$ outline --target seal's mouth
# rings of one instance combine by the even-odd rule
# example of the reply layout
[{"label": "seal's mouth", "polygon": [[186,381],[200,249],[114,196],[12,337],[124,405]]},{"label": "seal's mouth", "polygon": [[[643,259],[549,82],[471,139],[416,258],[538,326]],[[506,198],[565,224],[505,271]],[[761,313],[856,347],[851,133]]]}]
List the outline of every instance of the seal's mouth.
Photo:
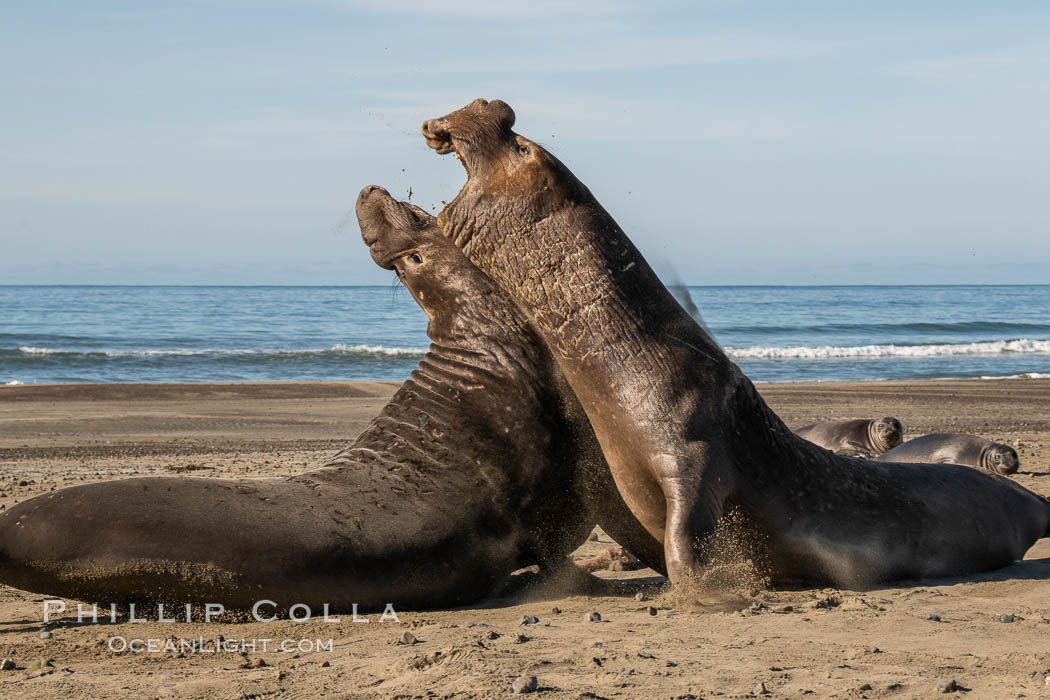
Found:
[{"label": "seal's mouth", "polygon": [[446,118],[440,118],[424,121],[421,130],[427,145],[440,155],[454,153],[456,158],[463,165],[469,182],[475,170],[471,161],[469,145],[463,139],[453,138],[452,129]]},{"label": "seal's mouth", "polygon": [[1001,455],[1001,461],[995,464],[995,470],[1001,474],[1008,475],[1016,473],[1019,468],[1019,460],[1015,452],[1009,451],[1004,451],[1000,453]]},{"label": "seal's mouth", "polygon": [[441,155],[450,153],[456,150],[451,137],[451,131],[445,123],[444,119],[432,119],[424,122],[421,130],[427,144],[431,148]]},{"label": "seal's mouth", "polygon": [[903,438],[902,431],[899,427],[891,427],[893,426],[883,429],[882,434],[883,440],[891,447],[895,447],[901,443]]}]

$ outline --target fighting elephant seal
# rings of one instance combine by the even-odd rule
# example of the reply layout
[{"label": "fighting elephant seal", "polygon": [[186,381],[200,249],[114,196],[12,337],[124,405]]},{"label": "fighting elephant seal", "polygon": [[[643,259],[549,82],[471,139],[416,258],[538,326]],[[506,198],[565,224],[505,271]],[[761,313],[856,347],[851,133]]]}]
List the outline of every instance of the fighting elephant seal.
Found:
[{"label": "fighting elephant seal", "polygon": [[868,420],[863,419],[820,423],[807,426],[795,430],[795,434],[834,453],[849,456],[873,458],[901,444],[903,437],[903,427],[898,419],[889,416],[883,418]]},{"label": "fighting elephant seal", "polygon": [[513,131],[514,113],[504,102],[480,100],[421,126],[427,144],[440,153],[456,152],[468,174],[466,184],[438,216],[446,235],[517,302],[546,342],[585,409],[624,499],[653,536],[663,542],[670,578],[677,583],[701,575],[712,548],[704,546],[726,513],[739,513],[761,543],[771,578],[845,583],[966,573],[1000,567],[1013,562],[1050,529],[1050,502],[997,475],[949,465],[886,464],[837,456],[795,436],[767,406],[750,382],[671,296],[627,236],[578,179],[543,147]]},{"label": "fighting elephant seal", "polygon": [[242,610],[265,598],[286,609],[296,603],[333,609],[435,606],[463,604],[488,594],[509,572],[525,565],[558,566],[593,526],[595,498],[607,524],[618,505],[625,517],[636,523],[619,498],[586,420],[569,390],[561,388],[551,356],[507,298],[446,239],[429,216],[411,205],[397,203],[379,188],[365,188],[357,204],[363,236],[380,265],[397,268],[402,281],[429,316],[430,349],[416,370],[356,441],[322,467],[287,479],[137,478],[72,487],[23,502],[0,515],[0,582],[30,591],[102,603],[216,603]]},{"label": "fighting elephant seal", "polygon": [[937,433],[914,438],[879,456],[878,461],[884,462],[945,463],[980,468],[997,473],[1007,475],[1017,472],[1019,465],[1018,455],[1012,447],[972,435],[945,433]]}]

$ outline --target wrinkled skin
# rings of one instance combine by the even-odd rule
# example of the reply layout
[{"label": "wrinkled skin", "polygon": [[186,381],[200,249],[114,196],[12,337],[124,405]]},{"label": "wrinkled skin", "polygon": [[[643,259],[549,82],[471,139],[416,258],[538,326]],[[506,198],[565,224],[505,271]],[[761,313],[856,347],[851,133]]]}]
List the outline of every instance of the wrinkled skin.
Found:
[{"label": "wrinkled skin", "polygon": [[901,444],[903,437],[903,427],[898,419],[891,417],[884,417],[879,419],[840,421],[815,424],[798,429],[795,433],[805,439],[837,454],[873,459],[884,452]]},{"label": "wrinkled skin", "polygon": [[512,131],[514,113],[504,102],[478,100],[455,112],[422,124],[425,142],[440,153],[456,152],[469,176],[462,190],[438,217],[445,234],[514,299],[546,342],[587,413],[623,497],[652,536],[663,542],[670,579],[677,584],[701,575],[709,552],[704,546],[719,520],[730,511],[740,514],[761,545],[773,580],[805,580],[851,584],[899,578],[958,574],[1000,567],[1017,559],[1050,528],[1050,503],[1003,477],[948,465],[885,464],[837,456],[794,435],[766,405],[750,382],[671,296],[618,225],[564,165],[536,143]]},{"label": "wrinkled skin", "polygon": [[548,570],[561,566],[595,523],[595,503],[602,504],[604,520],[660,565],[660,546],[638,525],[617,494],[585,416],[555,372],[556,366],[509,300],[442,235],[432,217],[374,187],[363,190],[357,209],[363,237],[378,264],[394,269],[430,318],[428,332],[434,342],[423,361],[356,441],[321,468],[286,479],[137,478],[72,487],[25,501],[0,515],[0,582],[30,591],[101,603],[165,603],[167,607],[218,602],[230,609],[243,609],[264,598],[286,609],[296,603],[347,611],[356,602],[361,608],[458,606],[485,596],[514,569],[537,563]]},{"label": "wrinkled skin", "polygon": [[1016,473],[1019,468],[1019,457],[1012,447],[972,435],[944,433],[937,433],[919,437],[904,443],[880,456],[878,461],[887,462],[945,463],[979,468],[1000,474],[1007,475]]}]

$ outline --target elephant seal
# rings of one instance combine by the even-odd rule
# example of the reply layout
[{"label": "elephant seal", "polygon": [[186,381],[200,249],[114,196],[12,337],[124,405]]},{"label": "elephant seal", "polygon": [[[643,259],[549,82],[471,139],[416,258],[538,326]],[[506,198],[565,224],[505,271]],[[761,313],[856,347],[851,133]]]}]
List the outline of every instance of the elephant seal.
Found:
[{"label": "elephant seal", "polygon": [[935,433],[912,439],[886,452],[877,458],[881,462],[944,463],[980,468],[1004,475],[1016,473],[1019,467],[1019,459],[1015,450],[1009,446],[972,435],[945,433]]},{"label": "elephant seal", "polygon": [[821,423],[811,425],[795,430],[796,435],[837,454],[848,456],[859,456],[873,459],[877,456],[901,444],[903,437],[903,427],[898,419],[891,417],[884,417],[879,419],[865,420],[864,419]]},{"label": "elephant seal", "polygon": [[[296,603],[339,610],[461,605],[485,596],[511,571],[532,564],[556,568],[593,528],[595,503],[602,507],[605,525],[623,534],[624,526],[608,515],[617,509],[636,523],[619,498],[586,419],[569,390],[561,387],[552,358],[507,298],[446,239],[430,216],[374,187],[363,190],[356,205],[363,236],[378,264],[395,270],[429,318],[428,332],[433,342],[422,362],[362,434],[321,468],[285,479],[137,478],[72,487],[28,500],[0,514],[0,582],[25,590],[100,603],[220,604],[239,611],[265,599],[285,610]],[[660,553],[659,544],[637,525],[638,532]],[[624,536],[638,550],[646,543]]]},{"label": "elephant seal", "polygon": [[1050,502],[1001,476],[950,465],[887,464],[837,456],[793,434],[767,406],[751,383],[670,294],[623,231],[568,168],[538,144],[512,131],[516,115],[504,102],[478,100],[446,116],[422,123],[425,142],[439,153],[456,153],[467,173],[466,184],[437,217],[446,235],[513,298],[546,342],[589,417],[622,496],[648,531],[664,544],[669,575],[674,584],[702,577],[726,521],[740,521],[740,531],[754,536],[771,580],[809,580],[847,585],[873,581],[969,573],[1008,565],[1050,530]]}]

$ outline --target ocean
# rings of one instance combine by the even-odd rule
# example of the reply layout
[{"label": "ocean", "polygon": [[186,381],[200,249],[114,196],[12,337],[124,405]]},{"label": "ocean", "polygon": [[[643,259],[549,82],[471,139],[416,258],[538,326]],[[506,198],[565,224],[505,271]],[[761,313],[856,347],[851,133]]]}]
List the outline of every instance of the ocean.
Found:
[{"label": "ocean", "polygon": [[[392,287],[52,286],[0,286],[0,385],[72,382],[146,382],[405,379],[427,348],[426,318],[405,290]],[[1014,286],[707,286],[687,288],[708,329],[749,377],[762,382],[1050,376],[1050,285]]]}]

